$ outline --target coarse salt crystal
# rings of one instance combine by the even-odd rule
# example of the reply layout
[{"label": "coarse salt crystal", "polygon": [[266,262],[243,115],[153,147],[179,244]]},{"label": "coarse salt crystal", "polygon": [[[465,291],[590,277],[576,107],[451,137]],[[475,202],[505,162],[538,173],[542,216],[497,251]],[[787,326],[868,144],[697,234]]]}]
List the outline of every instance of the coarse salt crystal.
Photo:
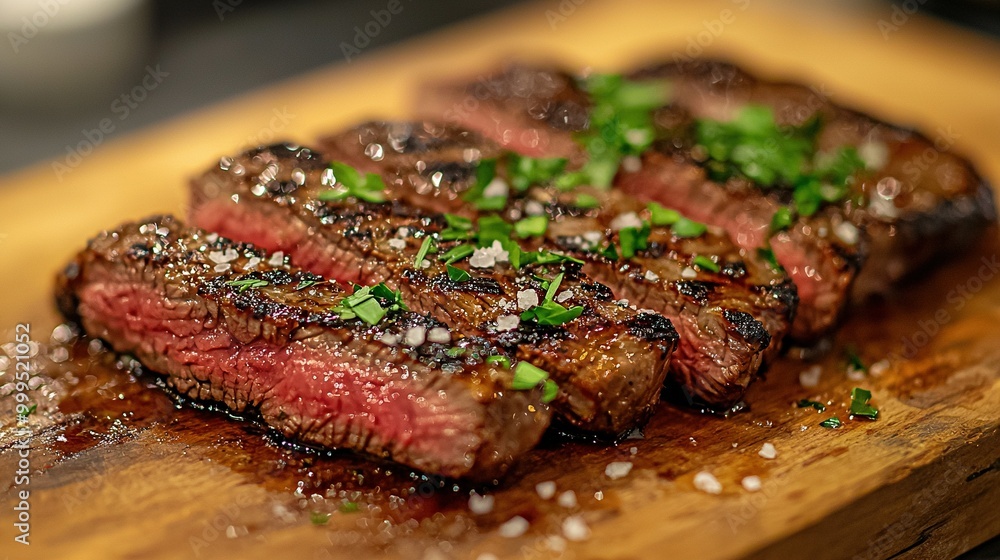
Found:
[{"label": "coarse salt crystal", "polygon": [[505,332],[513,330],[517,328],[520,322],[520,317],[517,315],[505,315],[498,318],[496,328],[497,332]]},{"label": "coarse salt crystal", "polygon": [[859,231],[857,227],[851,223],[846,221],[840,223],[835,226],[834,231],[838,238],[839,238],[844,242],[850,245],[855,245],[859,239]]},{"label": "coarse salt crystal", "polygon": [[622,462],[612,462],[607,465],[605,469],[605,475],[609,478],[613,480],[619,479],[627,476],[634,466],[631,462],[624,461]]},{"label": "coarse salt crystal", "polygon": [[487,184],[482,193],[483,197],[489,198],[506,196],[509,191],[509,186],[502,178],[496,177]]},{"label": "coarse salt crystal", "polygon": [[624,213],[617,216],[611,221],[610,226],[613,231],[618,231],[629,227],[639,229],[643,226],[642,221],[635,212],[627,212],[629,213]]},{"label": "coarse salt crystal", "polygon": [[542,499],[546,500],[550,499],[555,495],[556,489],[556,483],[552,481],[539,482],[535,487],[536,492]]},{"label": "coarse salt crystal", "polygon": [[695,475],[693,482],[696,489],[711,494],[720,494],[722,491],[722,486],[716,477],[709,472],[705,471],[701,471]]},{"label": "coarse salt crystal", "polygon": [[383,343],[390,346],[394,346],[398,344],[400,340],[400,336],[396,334],[384,333],[380,339]]},{"label": "coarse salt crystal", "polygon": [[775,447],[772,443],[766,442],[768,443],[764,443],[758,453],[759,456],[765,459],[773,459],[777,456],[777,452]]},{"label": "coarse salt crystal", "polygon": [[570,289],[566,289],[557,294],[554,299],[559,303],[563,303],[571,298],[573,294]]},{"label": "coarse salt crystal", "polygon": [[427,331],[426,327],[420,326],[408,328],[404,337],[404,343],[409,346],[416,347],[424,343]]},{"label": "coarse salt crystal", "polygon": [[595,246],[602,242],[606,237],[604,233],[600,231],[590,231],[583,233],[581,237],[591,246]]},{"label": "coarse salt crystal", "polygon": [[205,237],[205,240],[209,243],[215,243],[218,239],[219,237],[217,233],[211,233]]},{"label": "coarse salt crystal", "polygon": [[493,510],[495,498],[491,495],[480,495],[476,493],[472,493],[468,502],[470,511],[477,515],[487,514]]},{"label": "coarse salt crystal", "polygon": [[520,516],[515,516],[499,527],[498,532],[501,536],[508,538],[514,538],[522,536],[527,530],[529,526],[529,522],[524,518]]},{"label": "coarse salt crystal", "polygon": [[693,279],[697,277],[697,271],[693,267],[687,266],[681,272],[681,277],[685,279]]},{"label": "coarse salt crystal", "polygon": [[271,256],[268,261],[268,265],[272,267],[281,267],[284,263],[284,254],[282,251],[278,251]]},{"label": "coarse salt crystal", "polygon": [[888,160],[889,152],[887,145],[883,142],[867,141],[858,146],[858,155],[864,162],[867,169],[872,170],[878,170],[884,167]]},{"label": "coarse salt crystal", "polygon": [[525,209],[525,213],[530,216],[536,216],[544,214],[545,208],[540,202],[533,200],[526,202]]},{"label": "coarse salt crystal", "polygon": [[420,263],[420,265],[419,265],[421,269],[425,269],[430,268],[431,264],[430,260],[426,259],[423,259]]},{"label": "coarse salt crystal", "polygon": [[749,492],[755,492],[761,490],[762,484],[761,479],[757,476],[747,476],[742,479],[741,484],[743,488]]},{"label": "coarse salt crystal", "polygon": [[567,540],[577,542],[583,541],[587,539],[591,536],[591,531],[581,516],[575,515],[566,518],[562,524],[562,530],[563,534]]},{"label": "coarse salt crystal", "polygon": [[638,451],[637,447],[634,446],[629,449],[630,454],[634,456],[637,455]]},{"label": "coarse salt crystal", "polygon": [[624,307],[628,307],[630,303],[628,299],[623,299],[616,301],[617,306],[618,305]]},{"label": "coarse salt crystal", "polygon": [[409,228],[407,227],[401,227],[397,230],[396,235],[396,237],[401,238],[405,238],[409,236],[410,232]]},{"label": "coarse salt crystal", "polygon": [[488,248],[476,248],[469,260],[470,266],[477,268],[490,268],[494,267],[496,263],[496,259],[494,255],[492,255]]},{"label": "coarse salt crystal", "polygon": [[255,256],[255,257],[250,258],[247,262],[245,266],[245,270],[250,270],[256,268],[260,264],[261,260],[260,258]]},{"label": "coarse salt crystal", "polygon": [[572,508],[577,506],[577,500],[575,492],[571,489],[560,494],[556,502],[561,506],[565,508]]},{"label": "coarse salt crystal", "polygon": [[881,376],[889,369],[890,365],[889,361],[885,359],[876,362],[872,364],[869,368],[869,374],[875,377]]},{"label": "coarse salt crystal", "polygon": [[539,304],[538,294],[534,290],[528,289],[518,291],[517,298],[518,308],[522,310],[526,310]]},{"label": "coarse salt crystal", "polygon": [[62,344],[68,342],[74,338],[73,332],[70,326],[64,323],[54,328],[51,334],[51,338],[54,342]]},{"label": "coarse salt crystal", "polygon": [[647,281],[654,282],[658,281],[660,278],[657,274],[650,270],[646,270],[644,277]]},{"label": "coarse salt crystal", "polygon": [[446,343],[451,341],[451,335],[448,329],[443,327],[434,327],[427,332],[427,341],[434,343]]},{"label": "coarse salt crystal", "polygon": [[402,250],[406,248],[407,244],[405,240],[400,238],[392,238],[387,242],[391,248],[395,250]]},{"label": "coarse salt crystal", "polygon": [[221,264],[217,264],[214,268],[214,272],[215,272],[219,273],[228,271],[231,267],[232,266],[228,263],[219,263]]},{"label": "coarse salt crystal", "polygon": [[849,365],[846,370],[846,376],[849,380],[856,381],[862,381],[866,378],[866,373],[864,369],[857,368],[852,365]]},{"label": "coarse salt crystal", "polygon": [[489,553],[483,553],[478,556],[477,556],[476,560],[499,560],[499,556],[498,558],[495,554]]},{"label": "coarse salt crystal", "polygon": [[799,383],[804,387],[814,387],[818,386],[822,372],[822,368],[818,365],[814,365],[799,373]]}]

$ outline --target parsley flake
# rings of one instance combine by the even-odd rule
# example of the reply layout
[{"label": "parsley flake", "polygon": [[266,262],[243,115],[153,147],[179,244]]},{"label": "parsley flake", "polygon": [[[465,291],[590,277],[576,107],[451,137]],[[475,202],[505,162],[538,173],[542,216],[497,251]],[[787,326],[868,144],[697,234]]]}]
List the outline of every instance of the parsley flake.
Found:
[{"label": "parsley flake", "polygon": [[549,378],[549,373],[527,362],[521,361],[515,366],[512,388],[515,390],[528,390],[536,388],[539,384],[543,384],[543,394],[542,401],[546,403],[550,402],[555,399],[558,393],[558,387],[556,383]]},{"label": "parsley flake", "polygon": [[836,415],[823,421],[819,423],[820,426],[825,428],[832,429],[836,429],[842,427],[842,422]]},{"label": "parsley flake", "polygon": [[261,279],[244,278],[246,279],[227,281],[226,284],[233,287],[238,288],[238,293],[243,293],[249,289],[254,289],[264,287],[269,285],[268,281]]},{"label": "parsley flake", "polygon": [[331,162],[328,167],[333,173],[336,184],[332,189],[319,193],[318,199],[324,201],[339,201],[352,196],[365,202],[380,203],[387,201],[384,192],[386,186],[380,175],[373,173],[368,173],[363,176],[354,168],[346,164],[338,162]]},{"label": "parsley flake", "polygon": [[850,414],[852,418],[856,416],[866,418],[872,420],[876,420],[879,415],[879,411],[869,404],[872,395],[870,391],[859,388],[853,388],[851,394]]}]

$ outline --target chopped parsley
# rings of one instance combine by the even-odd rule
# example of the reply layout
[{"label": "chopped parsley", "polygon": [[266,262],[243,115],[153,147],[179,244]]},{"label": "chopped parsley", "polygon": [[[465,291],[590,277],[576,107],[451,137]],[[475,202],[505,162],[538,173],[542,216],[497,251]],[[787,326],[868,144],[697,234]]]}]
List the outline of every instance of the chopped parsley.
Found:
[{"label": "chopped parsley", "polygon": [[29,416],[36,412],[38,406],[37,404],[33,404],[29,407],[28,407],[24,414],[25,417]]},{"label": "chopped parsley", "polygon": [[320,277],[316,277],[308,276],[301,279],[295,287],[295,291],[300,291],[308,288],[326,282]]},{"label": "chopped parsley", "polygon": [[692,264],[697,267],[710,272],[717,273],[721,270],[720,266],[709,257],[702,255],[697,255],[692,259]]},{"label": "chopped parsley", "polygon": [[870,391],[859,388],[853,388],[851,394],[850,414],[852,418],[857,416],[872,420],[876,420],[879,415],[879,411],[869,404],[872,395]]},{"label": "chopped parsley", "polygon": [[562,281],[564,274],[560,272],[553,280],[548,283],[545,296],[541,303],[528,309],[521,313],[520,318],[523,322],[532,320],[541,325],[555,326],[564,324],[575,319],[581,315],[584,309],[582,306],[574,306],[569,309],[553,300]]},{"label": "chopped parsley", "polygon": [[756,251],[758,256],[767,263],[770,268],[776,272],[783,273],[784,269],[777,260],[773,250],[770,246],[758,248]]},{"label": "chopped parsley", "polygon": [[593,103],[589,116],[590,124],[588,130],[578,135],[577,140],[585,149],[589,156],[580,173],[588,184],[603,188],[609,187],[624,156],[639,155],[651,145],[654,138],[652,111],[666,104],[669,99],[668,82],[661,80],[650,80],[642,81],[626,80],[622,75],[594,74],[583,80],[581,85],[589,94]]},{"label": "chopped parsley", "polygon": [[773,215],[770,224],[770,230],[772,234],[789,228],[793,222],[793,217],[790,208],[782,205]]},{"label": "chopped parsley", "polygon": [[328,523],[332,515],[328,513],[314,512],[316,511],[310,513],[310,520],[313,525],[324,525]]},{"label": "chopped parsley", "polygon": [[583,193],[577,195],[573,203],[573,206],[583,209],[591,209],[599,206],[600,202],[595,196]]},{"label": "chopped parsley", "polygon": [[426,236],[413,260],[413,267],[420,268],[427,255],[435,246],[435,242],[431,236]]},{"label": "chopped parsley", "polygon": [[343,320],[360,319],[371,325],[375,325],[390,312],[409,310],[402,299],[400,290],[393,291],[383,283],[373,286],[364,286],[355,285],[352,293],[341,300],[332,310]]},{"label": "chopped parsley", "polygon": [[341,504],[338,508],[341,513],[355,513],[359,511],[360,507],[358,503],[352,501],[348,501]]},{"label": "chopped parsley", "polygon": [[510,365],[510,361],[508,357],[501,355],[491,355],[486,358],[485,363],[488,364],[497,364],[501,366],[506,369],[509,369]]},{"label": "chopped parsley", "polygon": [[847,346],[844,350],[848,368],[863,372],[867,372],[867,367],[857,352],[855,348],[851,346]]},{"label": "chopped parsley", "polygon": [[821,413],[826,410],[826,406],[822,403],[806,399],[803,399],[797,402],[797,408],[807,408],[811,407]]},{"label": "chopped parsley", "polygon": [[619,231],[619,243],[621,250],[621,256],[626,259],[630,259],[638,252],[648,248],[648,239],[650,232],[650,223],[644,221],[641,228],[629,227],[625,227]]},{"label": "chopped parsley", "polygon": [[445,214],[444,217],[448,227],[439,234],[441,241],[460,240],[466,240],[474,237],[474,230],[472,221],[468,218],[452,214]]},{"label": "chopped parsley", "polygon": [[521,238],[538,237],[543,236],[546,232],[549,220],[547,216],[541,215],[537,216],[529,216],[514,223],[514,230],[517,236]]},{"label": "chopped parsley", "polygon": [[823,421],[819,423],[820,426],[825,428],[832,429],[836,429],[842,427],[842,421],[836,416],[823,420]]},{"label": "chopped parsley", "polygon": [[467,281],[471,279],[471,275],[466,271],[453,266],[449,263],[446,267],[447,274],[450,280],[457,283],[463,282]]},{"label": "chopped parsley", "polygon": [[354,168],[343,163],[337,162],[331,162],[328,167],[333,173],[336,184],[332,189],[319,193],[318,198],[324,201],[339,201],[351,196],[366,202],[379,203],[387,201],[384,192],[386,186],[380,175],[373,173],[368,173],[363,176]]},{"label": "chopped parsley", "polygon": [[751,105],[743,108],[732,121],[720,121],[704,119],[696,121],[696,142],[705,149],[707,157],[706,167],[713,180],[724,180],[735,175],[747,177],[766,189],[777,188],[791,190],[794,207],[771,225],[780,225],[786,221],[790,224],[794,213],[803,216],[813,215],[823,204],[843,200],[847,195],[855,173],[864,168],[864,163],[854,147],[843,147],[831,154],[817,153],[816,140],[822,123],[817,116],[799,127],[786,127],[777,125],[771,108]]},{"label": "chopped parsley", "polygon": [[546,403],[551,402],[557,395],[558,391],[558,387],[556,383],[550,379],[547,372],[527,362],[521,361],[515,366],[512,388],[516,390],[528,390],[533,389],[543,383],[543,394],[542,401]]},{"label": "chopped parsley", "polygon": [[475,173],[475,179],[472,185],[467,192],[463,196],[463,200],[470,202],[479,210],[501,210],[506,204],[507,195],[486,197],[484,195],[486,187],[491,183],[496,176],[497,160],[493,158],[480,160],[477,165]]},{"label": "chopped parsley", "polygon": [[524,156],[512,152],[507,154],[507,170],[510,183],[517,191],[522,192],[534,185],[541,185],[550,183],[563,173],[568,161],[564,158],[539,158]]},{"label": "chopped parsley", "polygon": [[444,261],[447,264],[451,264],[470,256],[475,252],[475,247],[470,244],[460,244],[452,248],[440,255],[440,259]]},{"label": "chopped parsley", "polygon": [[264,287],[269,285],[268,281],[261,279],[256,279],[246,278],[244,279],[227,281],[226,284],[233,287],[238,288],[238,293],[242,293],[249,289],[254,289]]},{"label": "chopped parsley", "polygon": [[705,224],[686,218],[677,211],[673,209],[666,208],[656,202],[648,203],[647,207],[650,213],[650,221],[653,226],[669,226],[673,234],[680,238],[692,238],[701,236],[708,230]]}]

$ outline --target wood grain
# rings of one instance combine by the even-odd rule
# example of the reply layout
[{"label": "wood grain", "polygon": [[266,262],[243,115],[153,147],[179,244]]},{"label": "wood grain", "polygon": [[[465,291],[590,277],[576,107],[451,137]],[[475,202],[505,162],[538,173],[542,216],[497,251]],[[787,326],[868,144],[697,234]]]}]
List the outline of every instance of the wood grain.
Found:
[{"label": "wood grain", "polygon": [[[38,436],[32,450],[32,545],[13,544],[11,481],[0,504],[0,552],[12,558],[232,558],[476,557],[485,552],[512,558],[939,558],[953,556],[1000,532],[1000,287],[990,280],[959,308],[945,294],[976,276],[982,259],[995,259],[1000,249],[992,239],[892,299],[855,311],[834,346],[854,344],[868,361],[891,358],[888,372],[865,381],[883,415],[876,423],[851,422],[838,431],[817,427],[823,416],[791,404],[804,397],[832,402],[829,412],[843,415],[851,386],[836,348],[824,362],[822,386],[805,390],[795,379],[805,364],[787,357],[747,396],[752,410],[724,420],[664,405],[642,438],[614,447],[548,442],[496,490],[494,512],[482,518],[469,514],[463,494],[436,489],[415,502],[417,526],[379,511],[336,515],[322,528],[308,522],[313,504],[292,494],[300,482],[322,487],[321,473],[372,468],[352,458],[310,459],[266,445],[264,435],[220,415],[175,408],[153,387],[123,388],[149,379],[109,381],[107,413],[57,409],[62,416],[32,418]],[[370,116],[406,116],[414,85],[435,76],[475,73],[509,54],[611,70],[679,53],[698,40],[762,73],[815,83],[834,100],[921,127],[973,157],[987,177],[1000,178],[997,87],[1000,82],[1000,44],[917,15],[885,38],[877,20],[891,16],[888,7],[830,12],[816,5],[774,1],[660,2],[588,0],[552,27],[546,12],[559,10],[559,1],[530,4],[293,80],[102,145],[60,180],[48,163],[0,178],[0,263],[5,274],[0,306],[6,343],[16,322],[30,322],[38,341],[57,323],[50,301],[52,275],[87,237],[102,229],[154,212],[184,212],[186,178],[252,139],[285,137],[304,140]],[[582,516],[592,531],[590,538],[560,551],[555,536],[569,514]],[[568,509],[534,497],[534,485],[544,480],[575,491],[581,505]],[[918,335],[942,308],[950,316],[914,357],[904,358],[903,339]],[[527,535],[511,539],[498,536],[498,525],[516,513],[533,520]],[[4,421],[0,473],[13,473],[17,463],[9,420]],[[692,476],[707,468],[724,484],[718,497],[694,490]],[[609,480],[604,465],[623,459],[636,465],[626,479]],[[147,419],[128,416],[129,398],[158,403]],[[749,493],[739,483],[748,474],[762,477],[762,491]],[[778,458],[768,461],[756,455],[765,440],[778,447]]]}]

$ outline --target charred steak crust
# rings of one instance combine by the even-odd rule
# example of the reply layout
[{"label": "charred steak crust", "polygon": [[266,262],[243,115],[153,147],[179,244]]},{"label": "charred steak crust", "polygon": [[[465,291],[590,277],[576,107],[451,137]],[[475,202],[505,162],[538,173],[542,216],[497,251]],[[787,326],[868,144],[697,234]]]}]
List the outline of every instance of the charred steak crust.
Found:
[{"label": "charred steak crust", "polygon": [[[536,188],[511,199],[503,213],[510,221],[541,212],[550,219],[545,239],[526,241],[531,248],[550,247],[584,260],[583,272],[614,289],[604,297],[616,296],[632,306],[666,314],[680,331],[680,351],[672,358],[670,380],[687,388],[684,393],[702,404],[725,408],[737,401],[763,363],[777,354],[798,304],[794,286],[784,274],[772,270],[752,251],[738,251],[721,232],[710,232],[696,240],[680,239],[657,229],[650,237],[649,249],[627,262],[609,260],[594,252],[594,234],[603,242],[618,243],[610,225],[622,214],[646,212],[645,205],[615,193],[587,192],[601,202],[597,209],[585,209],[571,204],[572,195],[551,189]],[[393,197],[435,212],[450,212],[475,218],[480,214],[462,198],[474,181],[476,164],[483,159],[501,155],[495,144],[459,127],[432,122],[372,122],[323,138],[319,143],[326,156],[383,176]],[[720,256],[721,275],[698,271],[688,265],[696,254]],[[744,336],[758,331],[738,326],[725,315],[725,310],[753,317],[767,337]],[[436,178],[430,170],[444,167],[457,158],[466,173]],[[712,379],[711,384],[695,380],[698,376]],[[694,280],[683,278],[694,273]],[[498,176],[505,179],[502,168]]]},{"label": "charred steak crust", "polygon": [[[102,233],[74,258],[58,278],[57,300],[64,315],[78,320],[88,334],[106,340],[115,351],[133,353],[146,367],[165,375],[168,385],[195,399],[219,402],[235,412],[257,410],[264,422],[285,436],[312,445],[350,449],[390,459],[424,471],[455,477],[490,479],[499,475],[538,441],[549,422],[549,407],[540,403],[540,391],[511,391],[511,371],[484,364],[484,358],[500,350],[484,338],[468,337],[446,344],[429,342],[416,346],[389,345],[386,338],[402,338],[409,329],[432,329],[443,325],[431,318],[411,312],[397,312],[372,326],[358,319],[344,320],[332,309],[346,295],[332,282],[290,266],[287,259],[184,225],[169,216],[156,216]],[[461,357],[449,350],[463,348]]]},{"label": "charred steak crust", "polygon": [[[460,284],[450,279],[445,265],[437,256],[462,242],[444,241],[419,264],[414,259],[428,236],[438,234],[448,226],[441,214],[423,212],[398,201],[382,204],[349,201],[333,202],[321,200],[319,195],[333,186],[324,178],[327,172],[311,149],[281,143],[228,158],[192,182],[192,220],[199,226],[273,250],[291,253],[296,264],[337,281],[369,284],[382,281],[401,290],[411,309],[434,316],[455,332],[484,337],[503,348],[504,354],[529,362],[547,371],[561,389],[553,404],[559,420],[577,429],[615,436],[630,429],[646,419],[657,402],[677,336],[663,328],[663,335],[653,340],[633,335],[628,323],[638,315],[636,311],[595,296],[586,286],[592,282],[573,265],[528,265],[516,271],[506,266],[473,269],[467,261],[453,263],[473,278]],[[569,291],[565,306],[581,305],[585,310],[578,318],[562,325],[546,326],[523,321],[501,327],[523,311],[518,294],[527,291],[542,299],[542,278],[551,278],[560,271],[564,274],[561,290]]]}]

